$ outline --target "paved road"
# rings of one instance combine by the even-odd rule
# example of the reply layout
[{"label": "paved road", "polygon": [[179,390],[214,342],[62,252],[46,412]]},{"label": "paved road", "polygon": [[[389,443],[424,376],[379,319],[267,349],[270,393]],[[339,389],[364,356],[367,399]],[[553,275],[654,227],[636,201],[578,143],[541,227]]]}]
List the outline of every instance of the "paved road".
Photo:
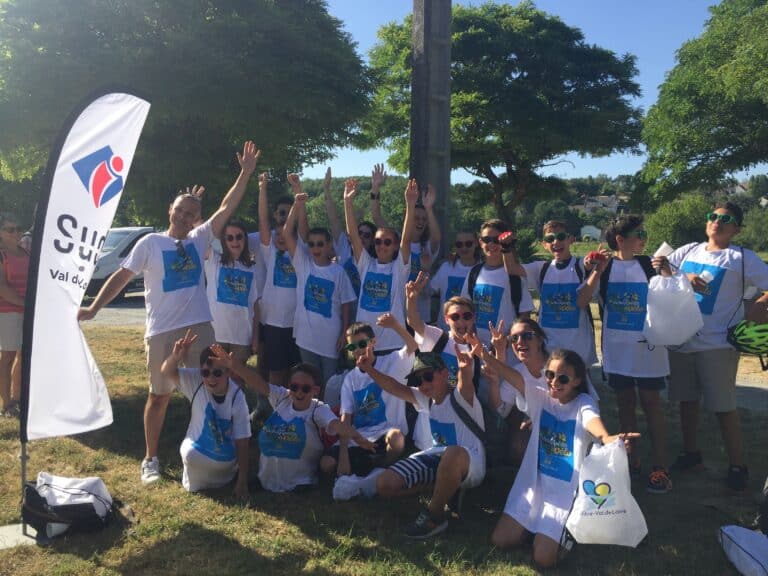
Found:
[{"label": "paved road", "polygon": [[95,318],[88,322],[92,325],[99,325],[144,326],[146,319],[146,314],[144,304],[144,299],[142,293],[130,293],[126,298],[119,302],[113,303],[105,307],[97,314]]}]

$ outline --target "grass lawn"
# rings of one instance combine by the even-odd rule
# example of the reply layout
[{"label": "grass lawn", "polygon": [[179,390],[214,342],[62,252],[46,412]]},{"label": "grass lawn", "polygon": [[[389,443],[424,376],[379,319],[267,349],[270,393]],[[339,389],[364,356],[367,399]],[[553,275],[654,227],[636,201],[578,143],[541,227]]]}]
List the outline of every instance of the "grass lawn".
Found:
[{"label": "grass lawn", "polygon": [[[181,465],[178,448],[187,424],[188,408],[184,399],[176,396],[170,406],[159,454],[165,466],[165,480],[152,488],[142,488],[137,474],[144,447],[141,416],[146,396],[143,346],[140,329],[88,327],[87,334],[110,389],[115,419],[112,427],[75,437],[38,441],[30,444],[30,476],[44,470],[67,476],[102,476],[113,495],[132,508],[133,518],[122,516],[100,533],[60,537],[49,548],[25,547],[0,552],[0,575],[205,574],[340,574],[351,575],[439,574],[533,575],[529,550],[501,553],[487,543],[514,477],[510,470],[491,470],[484,485],[466,495],[463,520],[454,522],[443,536],[426,542],[412,542],[399,535],[418,513],[418,500],[333,503],[328,484],[305,494],[252,493],[250,507],[238,506],[227,491],[204,495],[187,494],[180,485]],[[710,416],[703,417],[701,443],[709,470],[697,474],[675,476],[673,493],[656,497],[644,493],[644,479],[635,480],[635,493],[651,530],[647,542],[636,550],[603,546],[578,546],[557,572],[564,574],[733,574],[716,540],[717,528],[734,520],[751,521],[756,507],[754,498],[768,472],[768,415],[743,411],[742,415],[752,476],[751,493],[740,495],[729,493],[721,482],[725,462],[716,422]],[[0,428],[0,525],[19,521],[18,425],[16,420],[1,419]],[[604,420],[615,430],[616,411],[610,392],[602,390]],[[668,410],[671,455],[680,449],[676,410]],[[646,440],[640,445],[644,463],[648,465]]]}]

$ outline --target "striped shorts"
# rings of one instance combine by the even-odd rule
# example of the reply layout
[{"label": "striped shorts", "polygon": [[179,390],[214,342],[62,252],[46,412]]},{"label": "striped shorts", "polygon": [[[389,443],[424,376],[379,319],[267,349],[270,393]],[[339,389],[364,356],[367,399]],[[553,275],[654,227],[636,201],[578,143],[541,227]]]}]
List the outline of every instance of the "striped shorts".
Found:
[{"label": "striped shorts", "polygon": [[391,465],[388,469],[393,471],[402,477],[405,481],[406,488],[410,488],[416,485],[425,485],[434,484],[436,476],[436,472],[442,456],[443,452],[438,452],[431,451],[427,452],[418,452],[398,461]]}]

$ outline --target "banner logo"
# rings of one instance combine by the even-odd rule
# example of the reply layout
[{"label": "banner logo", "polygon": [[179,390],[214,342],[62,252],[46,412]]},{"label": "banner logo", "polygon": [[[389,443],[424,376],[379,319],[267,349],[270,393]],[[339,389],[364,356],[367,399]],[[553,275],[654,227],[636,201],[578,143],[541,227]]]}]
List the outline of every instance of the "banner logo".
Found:
[{"label": "banner logo", "polygon": [[122,191],[124,183],[124,179],[121,173],[124,167],[123,158],[114,154],[110,146],[106,146],[76,161],[72,165],[86,190],[92,197],[95,207],[99,208]]}]

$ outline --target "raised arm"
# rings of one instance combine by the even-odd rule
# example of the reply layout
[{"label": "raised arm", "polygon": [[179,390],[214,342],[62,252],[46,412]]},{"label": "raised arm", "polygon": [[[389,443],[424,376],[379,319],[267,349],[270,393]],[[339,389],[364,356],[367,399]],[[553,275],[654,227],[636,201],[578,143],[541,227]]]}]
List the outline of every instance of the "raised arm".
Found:
[{"label": "raised arm", "polygon": [[414,229],[415,208],[419,193],[418,189],[418,185],[415,179],[410,179],[407,184],[404,195],[406,204],[405,217],[400,243],[400,253],[402,260],[406,265],[410,260],[410,238]]},{"label": "raised arm", "polygon": [[358,357],[356,361],[357,367],[362,371],[369,375],[378,386],[383,390],[405,401],[415,404],[415,397],[411,388],[397,381],[388,375],[377,370],[374,365],[374,354],[373,347],[369,345],[366,349],[364,354]]},{"label": "raised arm", "polygon": [[430,183],[424,193],[422,201],[427,214],[429,230],[429,237],[431,253],[437,255],[440,248],[442,237],[439,223],[434,213],[434,207],[437,197],[437,191]]},{"label": "raised arm", "polygon": [[527,276],[526,271],[520,262],[516,248],[516,243],[517,239],[513,230],[499,234],[499,239],[501,243],[505,269],[508,275],[513,275],[525,278]]},{"label": "raised arm", "polygon": [[286,243],[287,249],[292,258],[294,256],[297,244],[296,233],[296,222],[304,217],[306,221],[306,214],[305,205],[307,198],[307,194],[302,192],[298,175],[294,174],[288,174],[288,181],[292,188],[294,195],[294,202],[292,205],[283,228],[283,237]]},{"label": "raised arm", "polygon": [[381,327],[393,330],[400,336],[406,345],[408,354],[413,354],[418,349],[418,345],[413,337],[401,323],[397,319],[392,313],[384,313],[377,318],[376,324]]},{"label": "raised arm", "polygon": [[323,185],[323,189],[326,211],[332,235],[335,241],[338,241],[342,230],[340,221],[338,211],[331,192],[331,168],[329,167],[326,171]]},{"label": "raised arm", "polygon": [[217,364],[229,369],[234,374],[240,377],[248,387],[265,396],[269,396],[270,391],[268,382],[263,379],[259,373],[247,367],[231,353],[227,353],[218,343],[210,347],[213,353],[213,357]]},{"label": "raised arm", "polygon": [[416,334],[423,336],[425,331],[425,324],[420,314],[417,301],[419,295],[426,285],[430,276],[422,271],[419,271],[415,281],[410,281],[405,284],[406,302],[406,312],[408,325],[413,329]]},{"label": "raised arm", "polygon": [[262,245],[267,246],[271,245],[271,231],[269,219],[269,214],[268,193],[267,193],[269,178],[267,172],[263,172],[259,176],[258,218],[259,222],[259,237]]},{"label": "raised arm", "polygon": [[604,272],[610,260],[610,251],[599,249],[598,252],[602,257],[592,256],[588,255],[584,262],[585,270],[587,277],[586,281],[577,294],[577,307],[584,308],[589,305],[592,300],[595,290],[599,289],[600,277]]},{"label": "raised arm", "polygon": [[176,384],[179,382],[179,375],[178,364],[184,360],[189,349],[192,344],[197,339],[197,335],[193,335],[190,328],[185,333],[184,337],[175,341],[171,353],[163,362],[161,366],[161,374]]},{"label": "raised arm", "polygon": [[525,397],[525,384],[523,379],[519,372],[508,366],[503,362],[497,359],[484,348],[475,334],[468,334],[466,337],[467,342],[471,347],[471,351],[474,356],[481,359],[485,363],[492,369],[498,373],[500,377],[508,381],[521,394]]},{"label": "raised arm", "polygon": [[[457,344],[455,344],[455,352],[458,363],[459,370],[457,388],[464,399],[471,407],[475,399],[475,388],[473,380],[474,373],[473,364],[474,362],[471,353],[463,352]],[[479,359],[474,361],[480,361]]]},{"label": "raised arm", "polygon": [[371,177],[372,185],[370,196],[372,217],[377,227],[390,227],[387,221],[382,215],[380,201],[380,190],[387,177],[383,164],[375,164]]},{"label": "raised arm", "polygon": [[362,241],[359,235],[357,220],[354,211],[354,199],[357,193],[357,179],[347,179],[345,182],[344,195],[343,199],[344,203],[345,221],[347,234],[349,239],[355,261],[358,262],[363,249]]},{"label": "raised arm", "polygon": [[244,142],[242,154],[237,152],[237,159],[241,169],[240,173],[230,189],[223,199],[218,209],[212,216],[210,220],[212,224],[212,232],[215,237],[219,236],[224,226],[233,216],[245,193],[249,179],[255,170],[262,151],[256,149],[255,144],[251,141]]},{"label": "raised arm", "polygon": [[[303,192],[298,174],[287,174],[287,180],[291,187],[295,199],[299,194],[304,194],[304,200],[301,206],[299,206],[296,215],[298,234],[306,243],[309,229],[306,212],[306,202],[309,196]],[[293,228],[290,228],[291,232],[293,232]]]}]

